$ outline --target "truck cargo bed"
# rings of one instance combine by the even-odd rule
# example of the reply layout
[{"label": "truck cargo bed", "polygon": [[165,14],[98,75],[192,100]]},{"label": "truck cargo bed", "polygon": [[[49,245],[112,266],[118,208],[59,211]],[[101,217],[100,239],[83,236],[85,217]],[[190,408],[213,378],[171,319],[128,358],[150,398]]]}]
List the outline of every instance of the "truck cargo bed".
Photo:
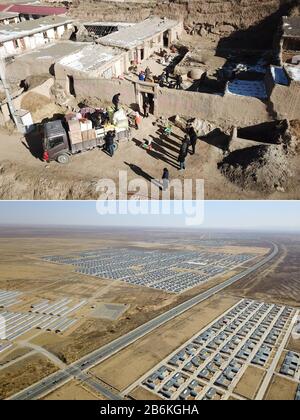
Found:
[{"label": "truck cargo bed", "polygon": [[[105,144],[105,133],[104,135],[102,134],[93,139],[87,140],[74,144],[72,144],[71,139],[70,137],[70,149],[72,154],[74,154],[85,151],[90,150],[97,147],[103,147]],[[119,142],[125,142],[129,140],[131,134],[130,129],[118,129],[120,130],[116,130],[116,141]],[[96,131],[96,136],[97,134],[97,129]]]}]

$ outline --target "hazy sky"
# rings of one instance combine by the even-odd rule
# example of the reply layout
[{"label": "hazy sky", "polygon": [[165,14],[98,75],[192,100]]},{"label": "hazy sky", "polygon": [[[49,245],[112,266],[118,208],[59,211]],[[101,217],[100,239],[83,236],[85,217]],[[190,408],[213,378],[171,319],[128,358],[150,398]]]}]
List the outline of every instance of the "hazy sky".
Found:
[{"label": "hazy sky", "polygon": [[[161,214],[155,215],[148,214],[142,215],[130,214],[100,215],[97,211],[95,202],[89,201],[82,202],[78,201],[49,201],[43,202],[23,201],[0,201],[0,224],[18,225],[22,224],[31,225],[79,225],[86,226],[90,225],[107,226],[132,226],[163,227],[186,227],[186,213],[179,215],[174,214],[174,203],[171,204],[171,214],[165,215]],[[204,223],[198,227],[209,228],[217,228],[268,229],[300,231],[300,202],[291,201],[208,201],[204,205]],[[185,212],[192,209],[191,204],[185,208]],[[111,203],[112,208],[115,203]]]}]

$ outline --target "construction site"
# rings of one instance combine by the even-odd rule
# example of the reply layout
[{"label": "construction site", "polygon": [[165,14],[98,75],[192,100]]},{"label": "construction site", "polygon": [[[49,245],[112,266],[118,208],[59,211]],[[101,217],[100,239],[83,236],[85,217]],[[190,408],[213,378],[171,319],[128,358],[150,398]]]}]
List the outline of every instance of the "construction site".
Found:
[{"label": "construction site", "polygon": [[[299,149],[300,123],[300,17],[298,0],[237,2],[232,0],[215,1],[203,0],[184,2],[75,0],[68,2],[15,3],[8,0],[0,3],[1,102],[0,109],[0,199],[99,199],[99,180],[110,178],[118,187],[126,174],[127,183],[141,178],[149,185],[155,181],[158,197],[162,197],[162,172],[168,170],[170,180],[204,179],[206,199],[298,199],[300,195]],[[127,199],[134,195],[141,199],[153,198],[148,194],[128,189]],[[180,199],[171,188],[169,198]]]},{"label": "construction site", "polygon": [[[195,400],[299,399],[300,372],[299,311],[299,235],[245,233],[236,231],[202,233],[175,229],[165,230],[122,229],[24,228],[1,227],[0,294],[0,398],[4,399]],[[158,254],[162,266],[158,268]]]}]

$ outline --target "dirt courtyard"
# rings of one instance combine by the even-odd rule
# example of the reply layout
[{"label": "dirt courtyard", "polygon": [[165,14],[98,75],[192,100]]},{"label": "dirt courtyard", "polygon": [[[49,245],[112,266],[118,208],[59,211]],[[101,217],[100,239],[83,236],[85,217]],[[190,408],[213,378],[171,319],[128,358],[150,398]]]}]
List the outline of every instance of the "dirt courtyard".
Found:
[{"label": "dirt courtyard", "polygon": [[[186,161],[186,171],[180,173],[178,166],[178,156],[184,132],[175,126],[170,136],[164,134],[162,126],[154,124],[154,116],[143,120],[140,130],[132,129],[132,139],[128,142],[120,144],[119,148],[112,158],[99,149],[86,152],[72,157],[69,165],[60,165],[54,161],[49,164],[41,160],[42,152],[41,137],[34,137],[34,141],[28,142],[20,135],[0,132],[0,199],[96,199],[100,197],[97,188],[100,179],[110,179],[116,183],[118,199],[119,179],[130,181],[145,179],[148,189],[139,190],[136,186],[131,185],[128,194],[128,199],[135,194],[141,199],[149,198],[150,191],[150,183],[153,178],[159,180],[156,184],[156,197],[161,197],[160,188],[160,182],[164,167],[169,169],[171,180],[187,180],[192,179],[194,189],[196,179],[204,179],[204,199],[291,199],[300,198],[300,171],[294,180],[290,191],[282,192],[265,193],[244,189],[230,182],[218,169],[218,164],[223,158],[222,144],[217,139],[205,140],[198,140],[195,155],[189,154]],[[147,151],[141,147],[146,141],[152,139],[153,150]],[[175,196],[171,191],[171,198],[180,199],[182,197]]]}]

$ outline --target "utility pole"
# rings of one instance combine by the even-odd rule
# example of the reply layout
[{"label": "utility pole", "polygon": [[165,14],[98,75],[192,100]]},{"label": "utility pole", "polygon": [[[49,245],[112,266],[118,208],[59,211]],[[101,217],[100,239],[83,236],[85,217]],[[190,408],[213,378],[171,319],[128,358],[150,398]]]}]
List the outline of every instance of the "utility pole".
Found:
[{"label": "utility pole", "polygon": [[17,128],[19,132],[23,131],[15,114],[16,112],[11,95],[9,86],[6,80],[6,72],[4,59],[2,55],[0,55],[0,76],[6,96],[9,109],[10,113]]}]

